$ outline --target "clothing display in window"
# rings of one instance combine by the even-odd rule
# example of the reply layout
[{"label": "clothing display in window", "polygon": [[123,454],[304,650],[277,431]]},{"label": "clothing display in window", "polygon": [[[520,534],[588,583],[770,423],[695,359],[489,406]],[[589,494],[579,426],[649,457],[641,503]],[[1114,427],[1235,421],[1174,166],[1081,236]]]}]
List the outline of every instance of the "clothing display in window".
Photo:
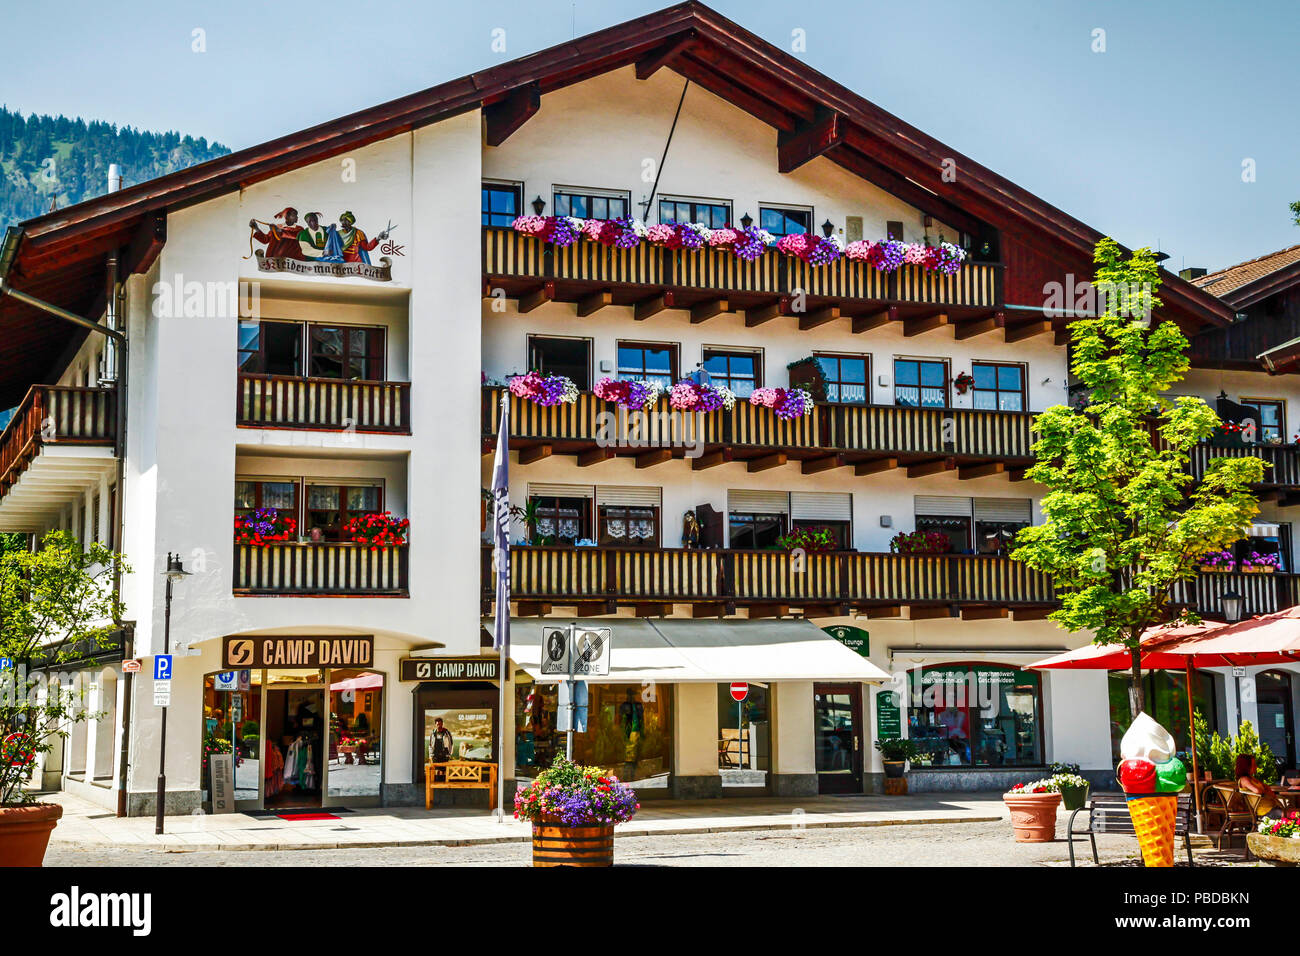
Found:
[{"label": "clothing display in window", "polygon": [[273,797],[281,791],[284,781],[284,759],[278,746],[272,741],[266,741],[264,794],[265,798]]},{"label": "clothing display in window", "polygon": [[302,737],[298,737],[290,746],[284,760],[283,782],[287,784],[293,784],[305,790],[315,789],[317,785],[313,746]]}]

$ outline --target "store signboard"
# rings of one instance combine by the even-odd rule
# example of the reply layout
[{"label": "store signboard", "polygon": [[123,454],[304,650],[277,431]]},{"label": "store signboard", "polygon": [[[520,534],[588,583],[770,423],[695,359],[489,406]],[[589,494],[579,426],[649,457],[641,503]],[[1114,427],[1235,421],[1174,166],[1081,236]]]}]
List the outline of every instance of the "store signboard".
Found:
[{"label": "store signboard", "polygon": [[842,644],[865,658],[870,656],[869,643],[869,632],[855,626],[841,625],[834,625],[823,628],[825,632]]},{"label": "store signboard", "polygon": [[228,753],[216,753],[209,756],[209,767],[212,786],[212,809],[214,814],[235,812],[234,791],[234,768],[232,755]]},{"label": "store signboard", "polygon": [[296,636],[224,637],[222,665],[225,669],[351,667],[371,667],[374,661],[374,636]]},{"label": "store signboard", "polygon": [[415,658],[405,658],[400,661],[400,680],[424,682],[433,681],[496,681],[499,677],[499,658],[480,656],[476,657]]},{"label": "store signboard", "polygon": [[876,696],[876,739],[897,738],[902,736],[902,726],[901,711],[897,692],[886,690],[880,690]]}]

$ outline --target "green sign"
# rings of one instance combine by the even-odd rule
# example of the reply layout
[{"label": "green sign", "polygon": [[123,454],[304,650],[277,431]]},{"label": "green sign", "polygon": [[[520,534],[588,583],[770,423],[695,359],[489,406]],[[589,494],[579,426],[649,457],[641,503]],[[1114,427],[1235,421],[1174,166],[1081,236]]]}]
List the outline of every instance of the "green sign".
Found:
[{"label": "green sign", "polygon": [[899,705],[897,692],[882,689],[876,696],[876,739],[895,738],[902,736],[901,713]]},{"label": "green sign", "polygon": [[865,658],[869,656],[869,632],[855,626],[839,625],[824,627],[823,630],[842,644]]}]

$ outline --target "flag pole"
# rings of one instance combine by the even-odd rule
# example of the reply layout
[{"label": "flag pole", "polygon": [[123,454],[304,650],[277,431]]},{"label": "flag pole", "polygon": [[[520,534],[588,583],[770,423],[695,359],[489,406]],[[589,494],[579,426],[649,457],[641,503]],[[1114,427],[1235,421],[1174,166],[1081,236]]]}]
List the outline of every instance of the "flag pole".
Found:
[{"label": "flag pole", "polygon": [[493,472],[494,564],[496,575],[494,644],[499,653],[498,752],[496,756],[498,765],[496,802],[499,823],[505,823],[506,690],[508,677],[507,666],[510,638],[510,567],[509,544],[510,517],[508,473],[509,459],[508,441],[509,431],[509,391],[502,393],[498,438]]}]

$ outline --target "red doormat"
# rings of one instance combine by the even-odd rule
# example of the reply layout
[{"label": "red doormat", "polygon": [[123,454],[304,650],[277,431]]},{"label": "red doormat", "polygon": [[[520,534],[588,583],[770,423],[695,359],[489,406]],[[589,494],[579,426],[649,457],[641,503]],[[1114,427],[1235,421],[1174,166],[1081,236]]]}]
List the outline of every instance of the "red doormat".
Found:
[{"label": "red doormat", "polygon": [[342,819],[338,816],[330,813],[298,813],[294,814],[276,814],[278,818],[288,821],[305,821],[328,820],[335,820]]}]

